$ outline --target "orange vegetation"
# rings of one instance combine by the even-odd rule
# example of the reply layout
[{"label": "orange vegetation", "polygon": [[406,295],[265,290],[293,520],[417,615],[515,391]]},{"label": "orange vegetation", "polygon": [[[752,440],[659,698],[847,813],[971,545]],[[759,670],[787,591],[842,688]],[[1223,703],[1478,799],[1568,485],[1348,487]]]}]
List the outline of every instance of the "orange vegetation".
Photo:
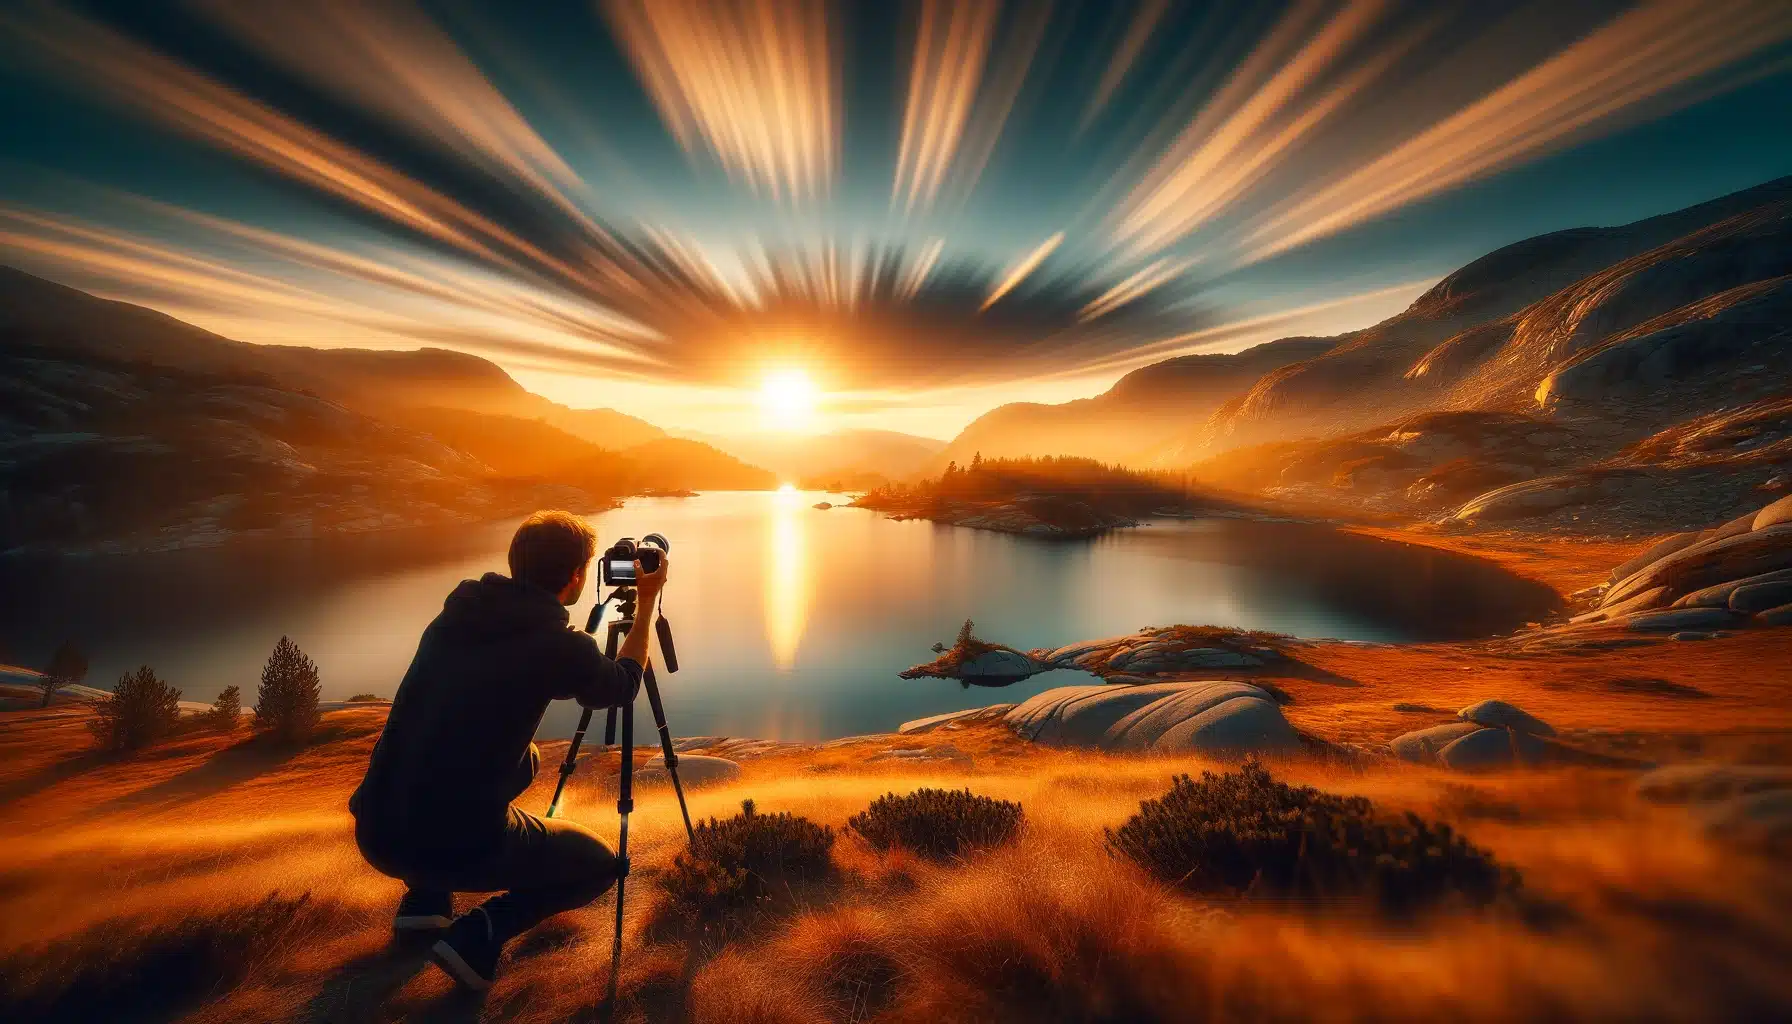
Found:
[{"label": "orange vegetation", "polygon": [[[1404,765],[1354,769],[1305,761],[1275,767],[1277,774],[1451,821],[1524,874],[1528,910],[1482,916],[1452,913],[1396,929],[1345,914],[1198,900],[1175,894],[1104,852],[1100,833],[1203,762],[1031,748],[992,723],[749,759],[739,781],[691,793],[693,814],[727,816],[748,796],[765,812],[789,810],[837,828],[882,793],[929,785],[971,789],[1024,805],[1028,825],[1017,842],[964,863],[932,864],[899,852],[881,855],[844,831],[827,882],[774,901],[724,937],[670,926],[655,880],[684,842],[669,791],[650,787],[639,798],[621,1020],[804,1021],[1319,1019],[1763,1019],[1792,1006],[1792,880],[1764,859],[1708,842],[1681,814],[1637,802],[1624,773],[1579,769],[1464,777]],[[0,963],[85,971],[140,955],[153,928],[220,931],[237,973],[145,1011],[145,1020],[597,1020],[608,969],[610,902],[565,915],[512,946],[497,986],[482,999],[460,994],[414,950],[391,946],[386,923],[400,886],[364,867],[353,849],[345,804],[385,712],[376,707],[327,714],[321,743],[287,754],[235,737],[193,733],[128,760],[86,754],[85,710],[64,706],[0,715],[0,828],[9,838],[0,876]],[[1665,670],[1646,652],[1611,651],[1576,663],[1584,674],[1461,649],[1318,646],[1295,653],[1348,682],[1285,679],[1296,723],[1323,735],[1346,727],[1379,736],[1406,720],[1386,706],[1397,698],[1450,707],[1476,696],[1505,695],[1571,728],[1597,720],[1667,730],[1686,701],[1670,695],[1600,691],[1597,717],[1551,680],[1595,680],[1644,671],[1702,691],[1700,728],[1790,732],[1785,666],[1791,637],[1697,646],[1714,663]],[[570,813],[610,836],[616,826],[597,760],[575,777]],[[871,762],[883,749],[949,745],[971,762]],[[277,912],[286,916],[265,935],[238,933]],[[545,805],[551,772],[524,799]]]}]

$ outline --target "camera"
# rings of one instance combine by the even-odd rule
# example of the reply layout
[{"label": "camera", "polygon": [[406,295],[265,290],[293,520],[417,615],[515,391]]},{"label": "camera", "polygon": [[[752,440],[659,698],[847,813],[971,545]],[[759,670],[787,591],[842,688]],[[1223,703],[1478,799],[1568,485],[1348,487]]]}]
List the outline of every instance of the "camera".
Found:
[{"label": "camera", "polygon": [[638,541],[628,537],[622,537],[602,553],[602,577],[606,585],[623,586],[635,584],[637,578],[634,563],[638,559],[643,569],[650,574],[658,570],[662,553],[669,552],[670,545],[664,534],[652,533],[644,536]]}]

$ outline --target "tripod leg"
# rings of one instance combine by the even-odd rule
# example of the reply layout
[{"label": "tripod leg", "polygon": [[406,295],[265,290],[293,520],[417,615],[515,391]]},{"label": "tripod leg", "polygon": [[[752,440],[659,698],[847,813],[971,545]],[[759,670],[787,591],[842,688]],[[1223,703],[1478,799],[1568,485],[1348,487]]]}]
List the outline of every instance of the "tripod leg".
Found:
[{"label": "tripod leg", "polygon": [[629,816],[633,809],[632,792],[633,750],[633,703],[621,706],[622,740],[618,809],[620,818],[618,852],[618,875],[616,891],[615,926],[612,954],[612,971],[609,982],[608,1016],[614,1018],[617,1002],[623,939],[625,886],[629,871],[628,847],[629,827]]},{"label": "tripod leg", "polygon": [[557,816],[568,779],[575,769],[577,755],[591,721],[592,709],[587,708],[582,711],[579,723],[559,770],[559,777],[545,817],[552,818]]},{"label": "tripod leg", "polygon": [[675,791],[689,842],[694,842],[694,832],[681,782],[677,770],[677,756],[669,730],[652,665],[645,669],[643,679],[661,743],[663,759]]}]

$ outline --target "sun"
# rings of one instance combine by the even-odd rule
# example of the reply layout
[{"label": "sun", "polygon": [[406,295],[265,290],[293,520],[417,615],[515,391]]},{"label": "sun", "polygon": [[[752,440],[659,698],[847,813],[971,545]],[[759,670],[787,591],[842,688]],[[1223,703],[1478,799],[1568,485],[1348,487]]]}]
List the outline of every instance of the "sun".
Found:
[{"label": "sun", "polygon": [[782,369],[768,372],[762,377],[759,399],[763,419],[769,425],[781,430],[801,431],[813,428],[818,400],[818,390],[808,373],[800,369]]}]

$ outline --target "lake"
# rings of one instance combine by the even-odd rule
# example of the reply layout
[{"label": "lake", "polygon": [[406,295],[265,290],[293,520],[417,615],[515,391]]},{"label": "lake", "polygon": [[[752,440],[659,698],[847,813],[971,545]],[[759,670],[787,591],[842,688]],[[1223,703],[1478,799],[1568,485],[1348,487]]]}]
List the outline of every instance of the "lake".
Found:
[{"label": "lake", "polygon": [[[674,626],[682,671],[660,681],[674,735],[719,734],[810,740],[892,729],[907,719],[1026,697],[1052,686],[1091,680],[1080,673],[1053,672],[1001,689],[966,689],[953,680],[899,680],[898,671],[932,658],[931,644],[950,641],[965,618],[974,619],[980,637],[1020,648],[1053,647],[1159,624],[1216,624],[1319,637],[1382,641],[1457,639],[1508,631],[1549,609],[1549,593],[1482,562],[1306,525],[1222,519],[1160,520],[1088,541],[1056,542],[882,517],[866,509],[810,507],[835,496],[804,492],[717,492],[684,499],[637,499],[592,519],[604,545],[621,535],[667,534],[675,561],[663,608]],[[441,532],[401,532],[151,555],[0,559],[0,633],[9,659],[40,666],[63,637],[73,637],[92,657],[88,683],[108,688],[124,671],[148,663],[192,700],[207,700],[234,683],[252,705],[261,666],[280,635],[290,635],[319,665],[325,699],[394,692],[424,628],[458,580],[504,568],[510,521]],[[541,736],[569,736],[578,710],[566,703],[549,710]],[[589,591],[573,615],[581,626],[596,596]]]}]

